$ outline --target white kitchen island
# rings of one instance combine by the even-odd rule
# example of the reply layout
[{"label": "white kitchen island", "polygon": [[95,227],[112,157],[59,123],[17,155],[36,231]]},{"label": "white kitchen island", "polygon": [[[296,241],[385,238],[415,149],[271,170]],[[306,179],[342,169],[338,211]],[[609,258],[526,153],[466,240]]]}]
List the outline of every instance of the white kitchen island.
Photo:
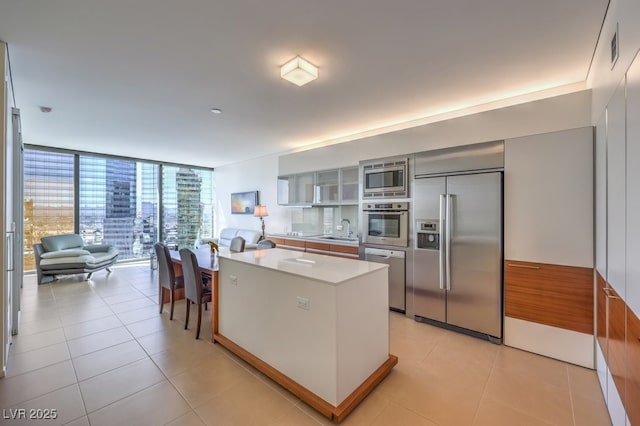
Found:
[{"label": "white kitchen island", "polygon": [[214,340],[229,349],[335,422],[341,422],[391,370],[398,360],[389,351],[388,265],[280,249],[272,249],[220,255],[217,288],[217,322],[214,326]]}]

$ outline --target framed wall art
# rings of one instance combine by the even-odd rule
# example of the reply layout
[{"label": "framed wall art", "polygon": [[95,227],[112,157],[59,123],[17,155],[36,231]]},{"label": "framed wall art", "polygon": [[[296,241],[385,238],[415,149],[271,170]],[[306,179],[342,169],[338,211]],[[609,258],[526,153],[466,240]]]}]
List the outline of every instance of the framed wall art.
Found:
[{"label": "framed wall art", "polygon": [[258,191],[251,191],[247,192],[233,193],[231,195],[231,214],[254,214],[255,206],[258,202]]}]

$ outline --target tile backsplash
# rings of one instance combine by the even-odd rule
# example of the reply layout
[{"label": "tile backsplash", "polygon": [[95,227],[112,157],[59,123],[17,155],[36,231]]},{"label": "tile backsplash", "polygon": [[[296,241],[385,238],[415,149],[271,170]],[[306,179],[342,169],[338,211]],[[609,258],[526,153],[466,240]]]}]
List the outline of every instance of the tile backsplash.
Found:
[{"label": "tile backsplash", "polygon": [[[303,235],[315,235],[330,234],[338,236],[347,236],[347,229],[346,222],[341,222],[345,219],[349,220],[350,224],[351,236],[355,238],[358,233],[358,206],[352,206],[313,207],[309,208],[289,208],[289,226],[285,225],[284,233],[294,232]],[[342,230],[338,229],[342,226]]]}]

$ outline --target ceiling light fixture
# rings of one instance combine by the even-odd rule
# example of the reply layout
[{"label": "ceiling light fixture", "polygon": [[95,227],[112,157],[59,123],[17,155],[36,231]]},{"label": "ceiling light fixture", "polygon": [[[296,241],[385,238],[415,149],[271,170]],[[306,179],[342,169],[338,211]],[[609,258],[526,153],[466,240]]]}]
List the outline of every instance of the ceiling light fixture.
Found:
[{"label": "ceiling light fixture", "polygon": [[210,111],[214,114],[221,114],[222,112],[222,110],[218,108],[212,108]]},{"label": "ceiling light fixture", "polygon": [[302,86],[318,78],[318,68],[306,60],[299,56],[296,56],[295,58],[281,66],[281,77],[286,80],[298,86]]}]

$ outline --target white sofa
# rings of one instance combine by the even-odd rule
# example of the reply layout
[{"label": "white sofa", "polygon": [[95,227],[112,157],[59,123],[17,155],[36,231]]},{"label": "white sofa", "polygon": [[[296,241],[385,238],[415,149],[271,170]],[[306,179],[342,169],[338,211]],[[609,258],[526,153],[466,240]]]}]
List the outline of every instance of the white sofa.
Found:
[{"label": "white sofa", "polygon": [[220,233],[219,238],[215,238],[212,240],[222,247],[228,247],[230,243],[233,238],[239,236],[245,238],[245,250],[252,250],[256,249],[258,243],[262,238],[261,231],[244,229],[234,228],[223,228]]}]

